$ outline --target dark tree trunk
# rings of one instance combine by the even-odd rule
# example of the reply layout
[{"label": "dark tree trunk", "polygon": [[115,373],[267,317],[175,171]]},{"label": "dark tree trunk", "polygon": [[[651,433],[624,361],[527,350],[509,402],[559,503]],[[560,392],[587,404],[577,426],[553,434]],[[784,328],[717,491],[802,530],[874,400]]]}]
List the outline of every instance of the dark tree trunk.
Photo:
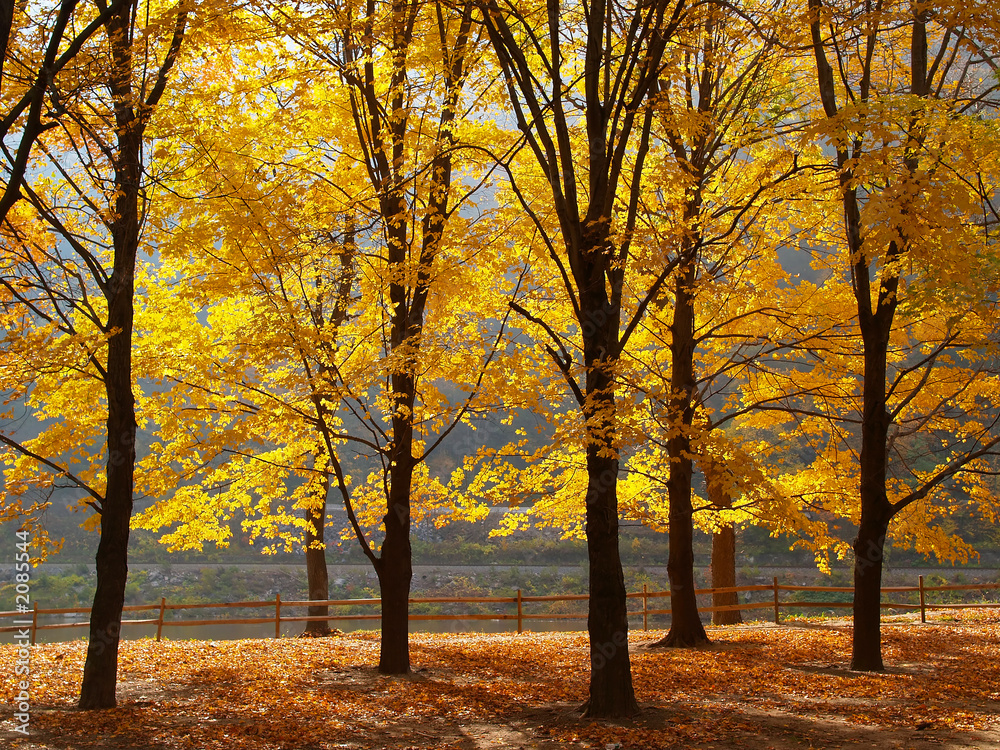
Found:
[{"label": "dark tree trunk", "polygon": [[[323,484],[323,505],[319,508],[306,510],[305,550],[308,592],[310,601],[329,600],[329,586],[328,571],[324,543],[325,531],[326,499],[329,487],[329,475],[324,473]],[[301,635],[308,636],[321,636],[330,634],[329,622],[325,620],[310,620]],[[308,617],[329,617],[329,605],[317,605],[308,607]]]},{"label": "dark tree trunk", "polygon": [[130,366],[132,318],[131,278],[128,293],[122,292],[109,317],[111,327],[122,327],[109,341],[106,391],[109,403],[108,434],[107,488],[101,514],[101,534],[96,559],[97,586],[90,616],[89,640],[79,703],[81,709],[115,708],[118,651],[128,569],[127,560],[130,518],[132,513],[136,426]]},{"label": "dark tree trunk", "polygon": [[[860,494],[861,517],[855,543],[855,592],[853,610],[852,669],[863,671],[884,671],[881,651],[880,610],[882,566],[889,522],[903,505],[892,506],[885,490],[888,471],[888,436],[892,421],[887,393],[888,350],[899,300],[901,262],[907,253],[906,226],[899,226],[902,240],[889,242],[882,257],[877,259],[866,255],[859,197],[850,162],[851,154],[845,144],[837,145],[847,245],[851,258],[853,287],[864,349],[863,400],[861,417]],[[837,82],[833,67],[828,61],[822,33],[822,0],[808,0],[812,12],[811,31],[821,98],[827,118],[836,118],[840,111],[836,100]],[[911,70],[910,93],[917,97],[927,97],[930,92],[925,14],[913,13],[911,30]],[[924,135],[917,117],[909,122],[904,168],[912,175],[917,171]],[[859,138],[853,147],[858,151],[869,146]],[[877,27],[871,30],[868,44],[874,45]],[[877,285],[877,294],[873,294],[873,278]],[[862,103],[869,95],[864,90]]]},{"label": "dark tree trunk", "polygon": [[385,539],[382,543],[382,552],[377,570],[380,594],[382,598],[382,641],[377,670],[383,674],[407,674],[410,670],[410,584],[413,577],[410,544],[410,510],[409,477],[401,478],[399,486],[394,482],[389,494],[389,512],[385,514]]},{"label": "dark tree trunk", "polygon": [[671,329],[671,423],[676,426],[667,442],[670,461],[668,481],[669,516],[669,539],[668,572],[671,594],[671,627],[666,637],[656,644],[671,647],[695,647],[709,643],[697,606],[694,576],[692,484],[693,468],[690,428],[693,420],[695,380],[694,361],[694,301],[692,291],[695,275],[693,259],[683,265],[675,284],[675,306]]},{"label": "dark tree trunk", "polygon": [[[317,427],[325,442],[325,449],[319,451],[313,465],[323,472],[320,487],[322,503],[320,508],[306,510],[305,519],[307,523],[305,537],[307,581],[309,599],[315,601],[329,599],[329,582],[325,542],[326,505],[331,485],[329,452],[333,450],[333,438],[330,420],[331,411],[325,399],[327,383],[337,378],[330,363],[321,359],[316,368],[320,380],[312,383],[312,399],[316,409]],[[341,327],[347,319],[353,285],[357,275],[355,259],[357,250],[355,220],[352,214],[345,216],[342,248],[339,254],[340,269],[334,288],[333,308],[327,319],[325,312],[326,281],[322,272],[316,275],[317,294],[311,317],[317,329],[326,332],[324,353],[332,357]],[[302,636],[324,636],[331,632],[328,620],[313,620],[308,622]],[[309,617],[329,617],[329,605],[308,607]],[[300,349],[304,362],[308,355]]]},{"label": "dark tree trunk", "polygon": [[875,315],[861,313],[860,324],[865,348],[861,455],[860,460],[860,488],[861,516],[857,538],[854,543],[855,557],[855,589],[853,610],[854,624],[851,668],[860,671],[884,671],[881,652],[880,613],[882,564],[888,526],[894,512],[886,495],[887,461],[886,448],[890,423],[886,397],[887,355],[890,332],[896,304],[886,299]]},{"label": "dark tree trunk", "polygon": [[15,4],[14,0],[0,0],[0,91],[3,91],[3,74],[4,64],[6,60],[8,47],[10,40],[10,34],[13,23],[13,16],[15,8]]},{"label": "dark tree trunk", "polygon": [[[410,670],[408,639],[408,604],[412,575],[412,554],[410,540],[410,493],[414,461],[411,456],[412,442],[412,428],[408,417],[401,418],[394,434],[398,440],[393,452],[393,465],[390,471],[390,484],[387,513],[384,518],[385,536],[377,568],[382,608],[379,672],[386,674],[407,674]],[[402,381],[412,379],[396,376]]]},{"label": "dark tree trunk", "polygon": [[110,228],[114,252],[112,274],[102,287],[109,306],[105,333],[109,335],[106,366],[102,372],[108,401],[107,440],[108,453],[106,490],[101,509],[101,536],[96,557],[97,583],[90,619],[90,634],[79,703],[81,709],[110,708],[116,706],[117,659],[128,569],[127,559],[134,484],[136,422],[131,363],[134,310],[134,280],[139,241],[143,135],[150,114],[161,97],[182,42],[186,25],[186,11],[179,11],[170,46],[146,100],[135,99],[132,88],[133,63],[131,36],[135,6],[130,3],[109,14],[106,24],[111,60],[108,84],[114,106],[116,144],[113,148],[114,188],[113,222]]},{"label": "dark tree trunk", "polygon": [[142,128],[131,103],[131,82],[132,60],[126,34],[130,19],[130,9],[125,8],[122,13],[111,15],[107,25],[112,51],[111,91],[118,104],[115,110],[118,141],[115,164],[115,221],[111,228],[114,249],[113,272],[107,284],[108,313],[106,331],[110,334],[104,378],[108,404],[107,435],[107,480],[105,496],[101,509],[101,535],[96,558],[97,587],[90,617],[90,631],[79,705],[83,709],[111,708],[116,705],[117,659],[128,569],[127,560],[130,521],[133,505],[136,424],[131,363],[134,304],[134,276],[139,237],[139,216],[138,201],[142,166],[140,159]]},{"label": "dark tree trunk", "polygon": [[583,406],[588,435],[587,459],[588,485],[586,500],[586,530],[589,565],[589,588],[588,625],[591,661],[590,695],[584,706],[584,715],[590,717],[623,717],[638,713],[639,707],[635,697],[629,657],[627,600],[619,547],[619,513],[617,497],[618,461],[615,418],[616,408],[612,367],[619,354],[620,309],[607,296],[604,280],[608,251],[607,222],[592,222],[597,231],[588,239],[580,273],[581,328],[586,366],[586,402]]},{"label": "dark tree trunk", "polygon": [[[557,258],[565,288],[574,305],[582,341],[586,385],[581,389],[571,352],[544,321],[518,310],[543,327],[556,345],[546,347],[576,398],[585,420],[588,481],[586,512],[590,582],[588,625],[591,647],[591,683],[583,715],[596,718],[621,718],[638,712],[630,670],[626,599],[618,545],[618,510],[617,503],[618,443],[614,369],[629,336],[649,301],[644,300],[634,320],[622,332],[622,298],[631,240],[640,201],[641,180],[653,119],[653,109],[637,107],[655,90],[660,61],[680,15],[680,5],[671,18],[666,2],[636,9],[626,27],[633,36],[623,53],[611,40],[622,16],[603,1],[584,6],[586,21],[586,53],[582,68],[575,52],[568,81],[577,81],[576,96],[565,98],[561,42],[565,37],[558,4],[550,4],[547,21],[518,15],[494,2],[484,4],[481,16],[508,83],[519,126],[552,188],[553,202],[566,252],[565,260]],[[625,172],[631,176],[627,215],[616,231],[617,249],[611,232]],[[552,49],[546,68],[547,81],[537,77],[531,50]],[[573,130],[585,121],[588,139],[576,150]],[[614,76],[621,88],[619,99],[607,98]],[[652,297],[667,277],[667,269],[648,292]],[[635,68],[644,71],[634,86],[629,82]],[[550,253],[555,253],[551,235],[545,237]],[[637,134],[636,149],[624,147]],[[580,196],[586,196],[586,212],[581,210]],[[571,101],[574,111],[568,114],[564,103]],[[578,182],[578,174],[586,174],[586,183]]]},{"label": "dark tree trunk", "polygon": [[378,573],[381,601],[381,632],[379,672],[385,674],[407,674],[410,670],[408,639],[408,600],[412,573],[408,539],[401,539],[398,532],[394,532],[391,541],[388,532],[384,544]]},{"label": "dark tree trunk", "polygon": [[586,529],[589,564],[589,592],[588,627],[590,643],[591,673],[589,698],[583,711],[587,717],[616,717],[632,715],[639,711],[632,682],[628,644],[628,625],[626,592],[619,551],[617,492],[618,459],[597,456],[597,448],[588,449],[588,484],[586,514]]},{"label": "dark tree trunk", "polygon": [[854,545],[856,561],[854,573],[853,633],[851,669],[859,671],[880,672],[884,670],[881,647],[880,613],[882,569],[884,548],[890,514],[869,512],[866,516],[863,511],[862,521]]}]

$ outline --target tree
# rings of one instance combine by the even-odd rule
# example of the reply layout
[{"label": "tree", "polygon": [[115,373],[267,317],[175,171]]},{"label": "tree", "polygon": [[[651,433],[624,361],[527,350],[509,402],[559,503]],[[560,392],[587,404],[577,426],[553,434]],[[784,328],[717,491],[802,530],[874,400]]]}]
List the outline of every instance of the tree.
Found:
[{"label": "tree", "polygon": [[[905,2],[846,5],[810,0],[810,30],[823,116],[816,128],[836,150],[837,188],[844,215],[841,256],[849,267],[856,327],[862,342],[861,395],[856,426],[861,438],[858,459],[859,530],[853,544],[855,593],[852,668],[864,671],[883,670],[879,623],[882,561],[891,521],[995,452],[1000,441],[995,400],[980,388],[992,379],[990,358],[995,344],[996,265],[994,243],[988,229],[997,216],[991,201],[996,191],[995,129],[991,114],[997,88],[995,75],[979,76],[978,67],[997,67],[991,44],[999,21],[992,5],[947,2],[933,7]],[[925,434],[942,442],[929,456],[929,467],[907,464],[900,437]]]},{"label": "tree", "polygon": [[[152,453],[139,464],[139,493],[155,501],[136,515],[136,526],[154,530],[173,525],[160,539],[172,549],[202,549],[205,543],[228,546],[235,516],[241,516],[245,539],[253,545],[265,539],[264,552],[304,547],[309,600],[329,599],[325,536],[330,473],[318,417],[309,418],[310,396],[325,393],[330,377],[318,352],[336,350],[339,330],[347,318],[358,269],[352,194],[329,186],[351,184],[355,177],[336,154],[337,140],[323,138],[339,117],[323,84],[308,92],[296,82],[316,77],[313,69],[283,64],[288,49],[273,40],[273,25],[240,11],[226,17],[226,35],[199,40],[200,58],[175,70],[175,95],[162,105],[163,115],[151,133],[157,139],[158,181],[165,188],[149,217],[148,236],[158,250],[156,278],[148,282],[137,322],[142,340],[160,348],[163,356],[150,363],[142,396],[155,441]],[[329,633],[328,606],[310,606],[306,634]],[[291,384],[287,373],[301,367],[302,383]]]},{"label": "tree", "polygon": [[[409,672],[408,603],[411,572],[410,525],[429,503],[440,502],[446,490],[425,462],[458,423],[475,411],[485,374],[497,352],[500,334],[488,330],[496,295],[506,293],[499,262],[483,257],[491,245],[473,216],[459,216],[474,189],[454,185],[457,179],[482,180],[479,164],[462,156],[472,135],[460,116],[470,77],[477,88],[489,82],[468,72],[477,59],[470,6],[450,11],[417,3],[303,4],[293,13],[282,7],[265,7],[268,24],[301,49],[273,52],[262,64],[284,76],[266,93],[269,121],[234,149],[231,135],[199,134],[198,179],[216,186],[208,202],[177,208],[197,223],[199,251],[193,267],[181,240],[185,269],[204,274],[204,293],[216,296],[219,318],[204,360],[184,382],[202,382],[209,413],[227,408],[243,413],[228,435],[199,439],[201,446],[163,434],[163,444],[188,444],[176,454],[186,471],[212,463],[219,469],[202,478],[196,503],[164,500],[145,513],[143,523],[156,528],[177,522],[167,541],[198,540],[200,523],[227,520],[238,505],[265,535],[286,535],[290,508],[321,511],[330,484],[343,501],[351,531],[379,576],[383,611],[380,671],[393,674]],[[302,495],[270,504],[291,473],[309,477],[317,503]],[[315,512],[306,527],[307,536],[323,529]],[[234,308],[244,311],[255,331],[248,339],[246,318],[234,317]],[[259,118],[260,112],[234,112],[235,120]],[[349,232],[337,225],[347,213],[354,217]],[[484,290],[472,300],[464,293],[479,286]],[[286,141],[288,131],[299,133],[299,144]],[[205,378],[215,367],[218,379],[210,385]],[[333,271],[354,267],[350,279]],[[212,484],[227,488],[212,496]]]},{"label": "tree", "polygon": [[[37,469],[51,472],[83,490],[100,518],[101,537],[97,553],[97,588],[90,618],[90,636],[79,705],[85,709],[114,707],[118,643],[127,572],[127,552],[134,480],[136,420],[133,390],[132,341],[136,265],[145,200],[144,132],[164,91],[184,39],[187,17],[185,6],[166,12],[167,26],[155,15],[150,37],[134,44],[135,26],[145,27],[147,17],[138,3],[120,3],[112,11],[100,6],[103,40],[68,58],[82,63],[63,87],[44,74],[39,80],[52,104],[55,120],[42,127],[53,135],[38,142],[49,161],[19,185],[35,216],[33,221],[27,209],[7,219],[3,283],[8,332],[18,331],[50,347],[56,356],[51,364],[23,374],[29,379],[9,383],[10,389],[28,395],[33,377],[53,376],[56,402],[65,404],[65,393],[83,382],[100,383],[106,405],[106,472],[79,476],[59,459],[65,444],[43,455],[34,442],[24,445],[6,436],[1,439]],[[7,353],[17,360],[20,347],[7,337]],[[36,230],[39,220],[52,234]],[[18,374],[7,368],[6,376],[17,380]],[[46,169],[58,177],[50,181]]]},{"label": "tree", "polygon": [[588,623],[591,659],[590,695],[583,712],[592,717],[619,717],[637,713],[628,650],[628,626],[624,581],[618,547],[619,516],[617,490],[619,467],[615,371],[619,357],[648,302],[665,282],[672,266],[664,267],[638,303],[634,316],[622,326],[623,297],[645,161],[649,148],[654,111],[651,105],[666,48],[683,15],[684,3],[663,0],[634,4],[600,1],[589,4],[545,7],[488,2],[482,5],[482,19],[506,82],[515,121],[548,186],[558,231],[553,231],[523,191],[514,187],[523,208],[531,216],[558,272],[561,293],[568,299],[576,322],[580,361],[546,322],[523,307],[520,314],[550,336],[549,352],[575,398],[585,429],[587,484],[585,499],[590,588]]},{"label": "tree", "polygon": [[[769,367],[800,343],[802,321],[794,284],[779,262],[778,253],[793,241],[802,216],[795,198],[807,190],[812,175],[786,145],[800,126],[790,92],[794,69],[781,53],[776,34],[786,11],[782,6],[733,8],[710,4],[691,9],[679,30],[670,63],[661,75],[650,161],[659,168],[650,171],[640,205],[641,237],[634,252],[667,255],[676,267],[650,308],[626,356],[624,375],[645,398],[628,420],[635,432],[635,453],[629,458],[630,488],[629,513],[668,530],[670,538],[668,569],[671,585],[671,629],[660,646],[697,646],[708,642],[695,599],[693,536],[696,509],[692,497],[695,468],[701,467],[708,499],[697,503],[703,528],[728,531],[727,554],[730,579],[717,585],[735,587],[733,521],[748,517],[752,504],[786,512],[789,507],[772,499],[776,490],[735,435],[722,430],[748,408],[739,402],[737,385],[753,369]],[[732,509],[735,495],[742,495],[739,512]],[[713,558],[713,577],[721,571]]]},{"label": "tree", "polygon": [[[680,66],[681,84],[676,92],[666,81],[660,103],[664,139],[678,164],[683,194],[669,196],[680,205],[679,235],[674,241],[678,269],[673,278],[673,305],[669,327],[670,385],[665,405],[670,429],[666,439],[668,478],[670,546],[668,568],[671,584],[671,628],[662,645],[689,646],[709,642],[698,613],[693,576],[692,471],[697,450],[692,429],[699,385],[695,351],[706,339],[721,333],[719,318],[709,314],[707,325],[697,320],[696,296],[713,290],[705,279],[731,273],[733,244],[745,238],[751,224],[758,218],[775,185],[793,174],[795,160],[780,167],[773,154],[754,153],[750,179],[739,179],[734,174],[744,157],[740,149],[753,153],[760,143],[775,139],[784,127],[785,111],[771,106],[783,83],[775,57],[775,39],[767,34],[744,53],[743,59],[731,60],[728,50],[738,36],[753,39],[754,27],[723,7],[705,6],[683,39],[684,61]],[[720,169],[728,183],[744,190],[744,196],[711,196]],[[710,491],[724,478],[706,455],[706,477]],[[744,309],[735,315],[745,325],[753,314],[765,317],[770,311],[763,303],[760,310]],[[747,334],[751,349],[759,349],[759,342]],[[701,262],[708,266],[707,273],[698,273]]]}]

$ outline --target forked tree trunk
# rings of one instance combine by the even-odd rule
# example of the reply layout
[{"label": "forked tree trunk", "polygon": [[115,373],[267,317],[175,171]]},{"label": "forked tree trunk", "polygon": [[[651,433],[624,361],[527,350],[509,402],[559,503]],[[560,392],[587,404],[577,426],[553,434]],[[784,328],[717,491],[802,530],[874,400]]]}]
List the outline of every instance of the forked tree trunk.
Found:
[{"label": "forked tree trunk", "polygon": [[[861,514],[858,535],[854,543],[855,557],[852,656],[851,668],[860,671],[883,671],[880,622],[880,590],[886,537],[890,521],[904,504],[890,504],[885,486],[888,474],[888,434],[892,421],[887,393],[888,351],[900,297],[900,275],[908,248],[905,227],[900,225],[900,239],[888,242],[881,257],[867,255],[858,186],[851,165],[851,153],[845,144],[836,145],[847,243],[851,261],[853,286],[864,350],[863,395],[861,420],[860,493]],[[826,55],[822,21],[822,0],[809,0],[811,34],[821,98],[827,118],[837,118],[841,111],[836,99],[838,80]],[[928,72],[928,43],[925,25],[929,11],[922,10],[911,15],[910,53],[911,75],[909,94],[923,99],[930,95],[933,72]],[[914,115],[910,121],[903,164],[910,175],[917,173],[924,136],[920,118]],[[867,43],[874,46],[878,25],[872,27]]]}]

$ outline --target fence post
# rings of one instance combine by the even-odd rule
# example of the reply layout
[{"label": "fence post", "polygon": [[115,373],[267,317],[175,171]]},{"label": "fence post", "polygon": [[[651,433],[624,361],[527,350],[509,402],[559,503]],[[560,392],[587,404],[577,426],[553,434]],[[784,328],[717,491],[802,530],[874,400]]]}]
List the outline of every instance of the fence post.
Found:
[{"label": "fence post", "polygon": [[924,576],[919,574],[918,579],[921,623],[926,623],[926,610],[925,597]]},{"label": "fence post", "polygon": [[645,582],[643,585],[643,623],[644,631],[648,631],[648,618],[647,595],[647,585]]},{"label": "fence post", "polygon": [[522,590],[519,588],[517,591],[517,630],[518,634],[522,633],[523,622],[522,621],[523,617],[522,606]]},{"label": "fence post", "polygon": [[38,617],[38,604],[36,600],[33,604],[33,611],[31,633],[30,642],[31,646],[36,644],[37,623]]},{"label": "fence post", "polygon": [[281,606],[281,602],[280,593],[276,595],[276,600],[275,604],[276,608],[275,621],[275,639],[280,638],[280,624]]},{"label": "fence post", "polygon": [[780,624],[779,609],[779,599],[778,576],[773,576],[773,591],[774,613],[774,624]]},{"label": "fence post", "polygon": [[159,642],[161,641],[161,637],[162,629],[164,623],[165,603],[165,597],[161,597],[161,600],[157,624],[157,628],[156,641]]}]

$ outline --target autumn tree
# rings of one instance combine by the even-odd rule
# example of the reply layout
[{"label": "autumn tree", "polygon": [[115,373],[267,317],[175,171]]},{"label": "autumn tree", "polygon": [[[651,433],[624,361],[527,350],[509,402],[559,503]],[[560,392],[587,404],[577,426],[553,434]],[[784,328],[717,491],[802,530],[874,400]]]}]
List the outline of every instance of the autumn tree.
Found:
[{"label": "autumn tree", "polygon": [[[664,431],[662,460],[667,469],[670,546],[668,568],[671,585],[671,628],[662,645],[689,646],[707,642],[694,595],[692,475],[699,456],[709,489],[722,512],[726,512],[727,488],[734,487],[721,455],[711,455],[707,436],[720,420],[712,394],[750,360],[771,357],[791,342],[793,329],[776,300],[783,279],[776,250],[791,234],[775,211],[779,196],[798,194],[805,183],[790,180],[798,170],[798,161],[781,144],[797,124],[787,102],[790,72],[777,53],[781,10],[734,9],[710,4],[689,13],[673,53],[676,60],[661,77],[656,134],[663,140],[662,158],[673,159],[672,179],[661,179],[645,198],[640,214],[654,243],[673,258],[677,267],[650,317],[654,353],[662,340],[669,345],[668,381],[649,402],[661,401],[662,415],[651,415]],[[715,348],[716,353],[699,364],[697,351]]]},{"label": "autumn tree", "polygon": [[[166,87],[185,34],[188,13],[184,6],[158,11],[137,3],[120,3],[110,12],[101,4],[100,34],[67,61],[61,78],[41,77],[45,97],[52,105],[36,145],[47,157],[21,179],[20,190],[26,199],[6,221],[3,277],[5,329],[5,388],[38,403],[41,416],[58,419],[64,409],[83,409],[95,415],[94,403],[106,402],[106,425],[87,435],[87,443],[104,434],[106,469],[75,472],[62,456],[78,438],[56,422],[51,434],[23,444],[5,435],[3,442],[17,452],[18,485],[40,472],[80,488],[99,517],[101,536],[97,554],[97,588],[90,618],[90,635],[79,705],[85,709],[114,707],[119,634],[127,573],[127,553],[133,498],[136,428],[132,357],[136,264],[147,197],[144,160],[145,131]],[[93,401],[73,401],[83,393]]]},{"label": "autumn tree", "polygon": [[[749,497],[760,506],[775,488],[735,440],[722,438],[726,422],[745,412],[734,384],[768,359],[781,359],[802,336],[795,331],[803,320],[777,256],[784,243],[792,242],[800,216],[793,208],[811,176],[784,144],[799,125],[789,95],[792,71],[784,62],[774,33],[781,20],[773,13],[745,19],[733,11],[710,5],[687,11],[659,75],[644,187],[637,195],[637,230],[629,245],[632,274],[624,283],[631,289],[656,289],[652,297],[624,300],[629,315],[645,312],[616,365],[618,382],[644,399],[629,398],[617,406],[618,452],[629,472],[619,502],[627,516],[670,531],[672,627],[665,644],[694,645],[707,641],[694,596],[692,475],[696,461],[710,476],[710,489],[718,504],[701,505],[702,519],[713,506],[718,518],[748,517]],[[562,447],[544,459],[571,486],[573,471],[583,471],[583,459],[565,453],[572,436],[556,433]],[[569,528],[563,503],[544,501],[532,505],[526,513],[540,522]],[[735,492],[744,496],[737,511],[718,497]],[[522,483],[548,486],[551,482],[522,471]],[[544,321],[552,331],[563,331],[550,312]],[[534,184],[520,188],[523,194],[541,188]],[[665,267],[672,269],[665,281],[659,278]],[[757,43],[737,45],[735,39]]]},{"label": "autumn tree", "polygon": [[[384,249],[383,343],[388,369],[383,397],[388,408],[387,429],[381,429],[384,497],[383,539],[377,555],[353,513],[351,496],[330,448],[338,483],[356,538],[378,574],[382,606],[382,634],[379,669],[384,673],[397,674],[409,672],[408,601],[412,574],[411,501],[417,469],[457,422],[453,421],[426,446],[417,433],[420,400],[426,402],[421,363],[430,342],[427,324],[432,312],[431,303],[452,224],[463,201],[454,177],[461,125],[460,112],[470,71],[477,59],[471,3],[460,4],[454,9],[414,2],[381,3],[369,0],[364,4],[348,2],[314,8],[315,12],[336,18],[335,27],[321,36],[303,34],[279,12],[274,16],[299,43],[338,74],[346,87],[354,132],[370,188],[374,192],[377,222]],[[463,414],[476,389],[472,388],[459,416]],[[432,65],[420,65],[425,54]]]},{"label": "autumn tree", "polygon": [[[255,125],[262,112],[230,109],[223,117],[230,134],[200,133],[195,140],[199,154],[183,169],[208,191],[195,205],[177,205],[192,233],[174,241],[184,273],[202,277],[196,283],[217,312],[209,345],[201,366],[181,380],[201,383],[206,414],[222,409],[235,416],[225,435],[199,428],[199,445],[163,434],[163,444],[188,470],[224,459],[225,464],[201,478],[196,504],[163,499],[143,515],[149,527],[175,526],[166,538],[173,543],[197,538],[206,516],[226,520],[238,504],[248,515],[247,524],[264,536],[285,534],[291,508],[311,509],[298,490],[287,501],[275,499],[291,473],[306,477],[317,499],[306,527],[308,547],[319,547],[326,500],[329,485],[344,503],[350,529],[379,576],[383,613],[380,670],[389,674],[409,671],[408,604],[411,571],[410,525],[433,502],[441,503],[448,490],[428,472],[427,459],[460,422],[475,411],[486,371],[497,351],[499,332],[486,330],[507,311],[485,307],[507,292],[500,260],[487,257],[494,244],[478,226],[469,196],[482,176],[478,163],[462,156],[478,125],[461,120],[467,85],[477,55],[470,9],[370,3],[360,5],[316,3],[297,8],[262,6],[261,15],[283,41],[258,62],[259,45],[240,53],[249,65],[277,72],[265,93],[267,125]],[[189,415],[200,406],[187,402],[172,411]],[[290,39],[300,45],[293,55],[281,47]],[[477,90],[490,82],[477,74],[471,77]],[[471,300],[462,291],[479,287],[483,290]],[[297,132],[301,141],[291,145],[286,133]],[[211,497],[213,483],[228,488]]]},{"label": "autumn tree", "polygon": [[[853,543],[855,592],[852,668],[865,671],[883,670],[879,623],[882,562],[891,525],[941,493],[949,482],[969,482],[998,445],[995,373],[997,263],[992,232],[997,176],[995,124],[997,15],[994,7],[980,3],[913,4],[908,2],[848,4],[810,0],[809,24],[823,114],[815,130],[834,149],[838,197],[843,213],[843,232],[837,239],[853,299],[851,317],[863,347],[854,357],[861,393],[844,392],[841,401],[856,413],[852,437],[859,438],[857,452],[858,534]],[[908,460],[906,448],[921,438],[937,445],[918,462]],[[850,456],[854,449],[849,442],[840,456]]]},{"label": "autumn tree", "polygon": [[[632,320],[622,320],[625,282],[654,115],[652,103],[666,48],[684,12],[684,2],[619,3],[602,1],[565,7],[491,2],[481,4],[482,18],[508,88],[512,114],[547,185],[545,196],[557,228],[542,219],[542,205],[517,190],[523,209],[531,216],[557,270],[560,291],[570,303],[577,326],[573,350],[557,335],[547,345],[573,396],[585,426],[587,487],[585,497],[590,589],[588,623],[591,654],[590,696],[584,714],[595,717],[625,716],[637,712],[628,649],[628,625],[624,582],[618,546],[618,498],[619,450],[616,420],[616,362],[650,299],[665,281],[671,268],[664,267],[641,298]],[[521,315],[536,324],[543,335],[555,334],[543,319],[526,309]]]},{"label": "autumn tree", "polygon": [[[352,302],[359,269],[352,193],[329,190],[331,184],[349,184],[356,178],[337,155],[337,138],[324,138],[332,117],[325,86],[296,90],[296,76],[308,79],[315,71],[285,68],[271,42],[273,26],[244,14],[233,20],[239,26],[228,38],[203,42],[201,60],[178,69],[176,88],[183,93],[172,99],[162,125],[161,183],[169,187],[149,223],[161,257],[158,278],[148,289],[138,322],[146,340],[160,342],[169,355],[147,376],[157,383],[145,396],[154,431],[155,450],[141,465],[142,494],[155,500],[137,515],[135,524],[153,531],[171,527],[160,539],[172,549],[202,549],[205,544],[229,545],[234,519],[239,516],[244,539],[268,552],[301,547],[305,555],[309,600],[329,599],[325,536],[331,471],[322,438],[323,430],[343,431],[339,422],[316,413],[313,399],[330,392],[332,375],[327,369]],[[329,633],[326,605],[309,607],[308,635]],[[298,134],[294,149],[287,139],[289,131]]]}]

